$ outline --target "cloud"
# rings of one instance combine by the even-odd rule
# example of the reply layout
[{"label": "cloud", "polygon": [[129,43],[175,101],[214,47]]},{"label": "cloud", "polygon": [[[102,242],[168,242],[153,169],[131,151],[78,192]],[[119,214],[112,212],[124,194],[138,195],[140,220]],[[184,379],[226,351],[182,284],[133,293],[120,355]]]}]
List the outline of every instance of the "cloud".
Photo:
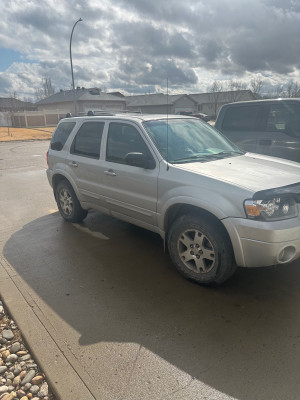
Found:
[{"label": "cloud", "polygon": [[34,2],[27,0],[14,0],[12,7],[4,9],[4,5],[0,5],[0,10],[5,17],[0,20],[0,41],[2,46],[23,53],[25,61],[18,66],[14,64],[5,71],[0,72],[0,97],[13,90],[31,97],[41,84],[43,76],[50,77],[55,88],[70,88],[71,82],[69,51],[70,34],[74,23],[81,17],[84,21],[77,24],[73,34],[72,49],[75,85],[84,87],[97,86],[108,89],[140,93],[163,88],[168,76],[171,91],[205,91],[214,80],[242,79],[245,84],[254,76],[258,75],[275,82],[287,82],[291,79],[299,79],[300,59],[300,4],[294,0],[224,0],[196,1],[162,0],[158,1],[140,0],[86,0],[82,1],[72,0]]}]

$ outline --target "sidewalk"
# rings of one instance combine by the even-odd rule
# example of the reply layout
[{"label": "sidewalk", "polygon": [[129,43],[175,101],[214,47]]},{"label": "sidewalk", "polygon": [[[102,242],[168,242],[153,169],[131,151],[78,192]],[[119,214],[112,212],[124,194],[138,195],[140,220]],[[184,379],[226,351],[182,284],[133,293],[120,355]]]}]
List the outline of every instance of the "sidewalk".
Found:
[{"label": "sidewalk", "polygon": [[[29,291],[26,290],[26,285],[11,267],[4,257],[0,256],[0,293],[1,297],[4,301],[4,306],[17,323],[28,349],[42,371],[46,371],[47,375],[46,379],[57,400],[94,400],[94,399],[87,387],[76,371],[70,364],[66,358],[62,349],[58,347],[54,337],[50,334],[43,322],[44,317],[34,301],[32,301]],[[48,400],[56,400],[50,393],[48,397]],[[13,397],[3,398],[6,400],[11,400],[15,397]],[[23,400],[33,398],[31,397],[25,397],[25,392]],[[46,400],[41,394],[38,398]]]}]

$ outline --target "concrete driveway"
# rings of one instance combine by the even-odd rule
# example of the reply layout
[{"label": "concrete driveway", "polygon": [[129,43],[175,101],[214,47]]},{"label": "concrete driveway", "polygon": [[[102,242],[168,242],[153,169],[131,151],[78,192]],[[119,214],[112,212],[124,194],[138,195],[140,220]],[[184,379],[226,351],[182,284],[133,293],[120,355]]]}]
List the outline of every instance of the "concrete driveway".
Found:
[{"label": "concrete driveway", "polygon": [[[6,284],[0,287],[0,291],[31,347],[41,346],[37,337],[29,330],[35,319],[56,351],[35,351],[55,390],[63,400],[87,399],[74,390],[75,385],[88,392],[91,398],[109,400],[181,400],[185,399],[294,400],[299,397],[300,387],[299,373],[300,365],[300,261],[282,267],[259,269],[239,269],[233,278],[219,289],[207,289],[185,280],[175,272],[158,236],[131,225],[92,211],[82,224],[68,224],[60,217],[45,173],[48,142],[0,143],[0,243],[7,282],[16,287],[23,300],[10,295]],[[63,382],[64,365],[73,373]],[[26,314],[26,307],[30,308],[30,313]]]}]

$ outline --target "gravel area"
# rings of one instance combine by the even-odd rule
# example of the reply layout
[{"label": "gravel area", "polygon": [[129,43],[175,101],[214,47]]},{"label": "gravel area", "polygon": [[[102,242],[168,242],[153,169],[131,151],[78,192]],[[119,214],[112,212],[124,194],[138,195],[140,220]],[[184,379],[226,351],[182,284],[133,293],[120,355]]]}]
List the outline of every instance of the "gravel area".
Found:
[{"label": "gravel area", "polygon": [[23,340],[20,332],[14,322],[9,316],[5,310],[2,302],[0,299],[0,400],[55,400],[54,396],[49,389],[45,376],[33,359]]}]

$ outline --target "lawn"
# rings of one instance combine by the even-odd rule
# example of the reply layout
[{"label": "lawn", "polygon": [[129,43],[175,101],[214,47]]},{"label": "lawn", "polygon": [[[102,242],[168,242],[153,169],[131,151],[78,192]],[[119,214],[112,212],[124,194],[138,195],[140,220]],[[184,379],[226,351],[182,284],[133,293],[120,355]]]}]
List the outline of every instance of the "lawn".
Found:
[{"label": "lawn", "polygon": [[13,141],[36,140],[44,140],[51,139],[53,133],[56,127],[50,126],[52,127],[30,128],[19,128],[9,127],[9,131],[7,127],[0,127],[0,142]]}]

